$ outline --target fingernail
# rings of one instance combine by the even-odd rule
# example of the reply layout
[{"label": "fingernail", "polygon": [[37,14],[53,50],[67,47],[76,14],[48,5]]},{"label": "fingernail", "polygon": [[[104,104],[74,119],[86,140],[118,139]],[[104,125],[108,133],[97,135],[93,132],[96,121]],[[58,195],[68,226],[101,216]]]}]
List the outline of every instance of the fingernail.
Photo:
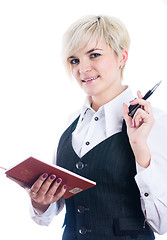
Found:
[{"label": "fingernail", "polygon": [[45,178],[49,175],[46,173],[44,175],[43,173],[43,178]]},{"label": "fingernail", "polygon": [[57,183],[60,183],[61,181],[61,179],[59,177],[57,180]]},{"label": "fingernail", "polygon": [[136,98],[134,98],[134,99],[129,102],[129,103],[133,102]]},{"label": "fingernail", "polygon": [[55,179],[55,177],[56,176],[52,175],[50,177],[51,180]]},{"label": "fingernail", "polygon": [[131,128],[133,126],[133,122],[131,122]]},{"label": "fingernail", "polygon": [[68,188],[67,187],[67,185],[64,185],[64,189]]}]

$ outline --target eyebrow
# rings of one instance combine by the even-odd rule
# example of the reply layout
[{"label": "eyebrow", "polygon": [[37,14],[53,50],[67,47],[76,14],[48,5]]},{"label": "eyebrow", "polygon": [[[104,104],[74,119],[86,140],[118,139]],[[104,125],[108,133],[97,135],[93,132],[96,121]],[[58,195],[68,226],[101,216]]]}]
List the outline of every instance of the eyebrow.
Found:
[{"label": "eyebrow", "polygon": [[94,48],[85,53],[88,54],[96,50],[103,50],[99,48]]},{"label": "eyebrow", "polygon": [[[94,48],[90,50],[85,53],[88,54],[94,52],[95,50],[99,50],[102,51],[103,49],[98,48]],[[74,56],[70,56],[68,59],[77,58]]]}]

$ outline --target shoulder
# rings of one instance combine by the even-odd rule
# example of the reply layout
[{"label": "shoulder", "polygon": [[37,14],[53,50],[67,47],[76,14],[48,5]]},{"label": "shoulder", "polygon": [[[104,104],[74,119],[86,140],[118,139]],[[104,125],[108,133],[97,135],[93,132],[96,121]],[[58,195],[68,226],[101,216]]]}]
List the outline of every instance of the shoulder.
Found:
[{"label": "shoulder", "polygon": [[81,113],[81,109],[78,110],[70,114],[67,120],[65,127],[65,129],[69,127],[76,119]]},{"label": "shoulder", "polygon": [[154,134],[156,134],[157,138],[159,134],[160,135],[162,136],[163,134],[163,136],[167,134],[167,112],[164,111],[160,109],[153,107],[152,109],[155,121],[154,125],[153,125],[151,133]]},{"label": "shoulder", "polygon": [[152,109],[154,117],[156,123],[167,120],[167,112],[164,111],[158,108],[154,107]]}]

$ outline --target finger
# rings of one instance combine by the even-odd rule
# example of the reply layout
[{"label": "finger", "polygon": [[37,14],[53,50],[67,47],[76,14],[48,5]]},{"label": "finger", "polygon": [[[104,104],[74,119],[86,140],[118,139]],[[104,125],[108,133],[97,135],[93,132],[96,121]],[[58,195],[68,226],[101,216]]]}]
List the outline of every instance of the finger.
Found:
[{"label": "finger", "polygon": [[32,186],[30,189],[30,198],[32,194],[33,195],[35,194],[33,193],[38,193],[38,192],[40,189],[42,185],[48,176],[48,175],[49,174],[46,173],[42,174]]},{"label": "finger", "polygon": [[151,107],[150,102],[147,101],[141,98],[137,98],[133,100],[129,103],[132,105],[134,105],[138,104],[142,106],[149,106],[150,105]]},{"label": "finger", "polygon": [[143,109],[149,113],[151,114],[152,112],[152,110],[150,102],[147,101],[143,99],[139,98],[137,99],[136,99],[132,101],[131,100],[131,105],[134,105],[138,104],[143,107],[141,108]]},{"label": "finger", "polygon": [[66,184],[62,186],[59,192],[57,192],[55,196],[54,196],[52,200],[53,202],[57,201],[61,198],[62,198],[65,193],[67,189],[67,185]]},{"label": "finger", "polygon": [[48,191],[53,182],[54,182],[56,178],[57,177],[53,174],[49,176],[46,180],[41,186],[41,187],[38,192],[38,198],[43,198]]},{"label": "finger", "polygon": [[146,101],[146,104],[144,106],[144,108],[143,108],[146,113],[151,115],[153,118],[152,108],[150,102]]},{"label": "finger", "polygon": [[[137,94],[138,98],[143,99],[143,96],[139,90],[138,89]],[[143,109],[143,106],[140,107]]]},{"label": "finger", "polygon": [[138,127],[141,126],[141,125],[143,122],[145,116],[143,115],[146,114],[144,111],[145,110],[139,109],[135,114],[133,118],[133,125],[134,127]]},{"label": "finger", "polygon": [[152,121],[152,116],[149,114],[144,110],[140,108],[141,109],[138,109],[134,116],[132,122],[133,120],[133,125],[134,127],[138,127],[143,123],[151,123]]},{"label": "finger", "polygon": [[60,178],[56,179],[56,180],[50,188],[47,193],[48,196],[53,196],[57,193],[56,192],[60,185],[62,181],[62,180],[63,179]]},{"label": "finger", "polygon": [[138,98],[141,98],[142,100],[143,96],[139,90],[138,89],[137,94]]},{"label": "finger", "polygon": [[[62,181],[63,180],[59,178],[55,180],[51,186],[45,196],[45,200],[46,202],[54,202],[56,199],[56,202],[59,198],[58,192],[59,193],[61,189],[60,186]],[[53,201],[53,197],[55,200]],[[54,197],[57,196],[57,198]]]},{"label": "finger", "polygon": [[123,104],[123,116],[125,120],[127,126],[130,126],[131,124],[131,117],[128,116],[129,110],[128,106],[124,103]]}]

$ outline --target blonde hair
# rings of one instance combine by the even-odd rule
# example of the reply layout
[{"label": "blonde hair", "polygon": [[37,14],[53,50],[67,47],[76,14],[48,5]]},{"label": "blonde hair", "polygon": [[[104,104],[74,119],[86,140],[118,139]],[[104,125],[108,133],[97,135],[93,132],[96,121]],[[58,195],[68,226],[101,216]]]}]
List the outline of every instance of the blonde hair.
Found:
[{"label": "blonde hair", "polygon": [[130,44],[130,40],[128,32],[126,28],[122,22],[118,19],[113,17],[105,16],[86,16],[73,23],[65,33],[63,37],[63,49],[62,53],[63,61],[67,70],[68,73],[70,73],[70,65],[68,61],[68,58],[74,54],[77,51],[82,48],[87,44],[90,42],[95,40],[100,41],[104,39],[106,42],[106,44],[110,46],[115,52],[118,56],[122,51],[123,49],[127,51],[128,51]]}]

